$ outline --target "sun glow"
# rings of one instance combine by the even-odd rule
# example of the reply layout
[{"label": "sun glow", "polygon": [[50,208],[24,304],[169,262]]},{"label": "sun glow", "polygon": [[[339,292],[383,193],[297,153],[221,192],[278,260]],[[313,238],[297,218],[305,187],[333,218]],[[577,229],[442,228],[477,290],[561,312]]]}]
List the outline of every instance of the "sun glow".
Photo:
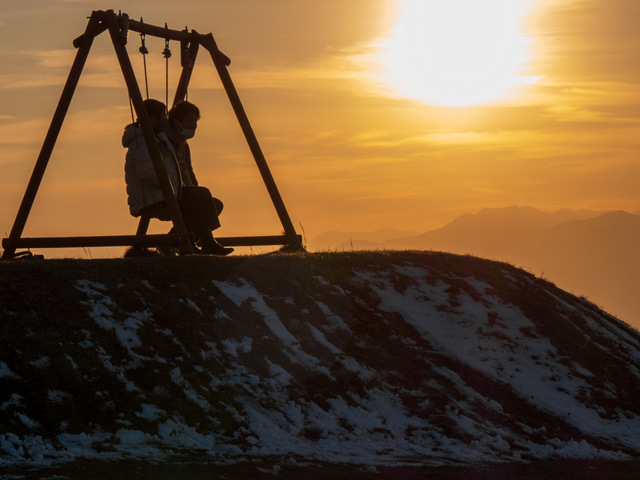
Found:
[{"label": "sun glow", "polygon": [[519,75],[519,71],[528,60],[527,53],[528,40],[520,30],[522,21],[529,9],[530,0],[401,0],[399,20],[392,30],[389,38],[383,42],[383,61],[386,72],[382,82],[391,87],[395,95],[417,99],[429,104],[457,107],[490,103],[497,101],[520,86],[534,82],[535,78]]}]

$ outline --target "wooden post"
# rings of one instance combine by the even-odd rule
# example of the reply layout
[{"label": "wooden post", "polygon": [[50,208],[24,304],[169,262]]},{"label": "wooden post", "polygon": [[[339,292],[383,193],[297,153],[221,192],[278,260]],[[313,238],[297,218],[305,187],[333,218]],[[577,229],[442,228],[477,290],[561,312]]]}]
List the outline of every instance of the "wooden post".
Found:
[{"label": "wooden post", "polygon": [[301,241],[296,232],[275,182],[259,144],[228,71],[225,63],[220,61],[219,56],[214,53],[219,51],[216,45],[212,33],[201,37],[202,44],[211,53],[211,57],[221,79],[224,88],[230,101],[258,168],[268,191],[285,232],[285,236],[291,239],[289,245],[293,247],[301,247]]},{"label": "wooden post", "polygon": [[186,98],[188,87],[195,63],[199,47],[199,43],[193,40],[188,43],[188,48],[189,56],[188,60],[189,64],[183,66],[181,74],[175,94],[173,102],[173,106]]},{"label": "wooden post", "polygon": [[137,114],[145,141],[151,157],[169,213],[178,234],[183,235],[184,247],[188,253],[194,253],[187,229],[165,167],[163,158],[154,133],[149,116],[143,103],[143,99],[122,37],[120,33],[114,12],[110,9],[107,13],[107,24],[112,40],[127,86],[129,94]]},{"label": "wooden post", "polygon": [[[9,240],[16,240],[21,237],[37,193],[69,107],[94,39],[95,34],[99,31],[100,16],[99,12],[94,12],[91,16],[80,44],[58,104],[27,187],[13,226],[9,236]],[[2,258],[12,258],[15,253],[15,248],[10,247],[4,250]]]}]

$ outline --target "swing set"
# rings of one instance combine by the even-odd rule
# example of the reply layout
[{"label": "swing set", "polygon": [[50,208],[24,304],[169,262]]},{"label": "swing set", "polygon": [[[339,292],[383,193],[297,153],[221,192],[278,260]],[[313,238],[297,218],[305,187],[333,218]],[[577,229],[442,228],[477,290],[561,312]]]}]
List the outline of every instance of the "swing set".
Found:
[{"label": "swing set", "polygon": [[[17,248],[55,248],[171,245],[181,248],[183,252],[194,253],[192,245],[192,234],[188,232],[171,186],[161,154],[126,47],[129,31],[138,32],[143,42],[139,50],[143,55],[146,93],[148,99],[145,35],[165,39],[164,56],[168,66],[170,41],[180,41],[181,63],[182,69],[173,101],[174,105],[187,98],[188,87],[199,48],[202,47],[208,51],[222,83],[285,232],[280,235],[233,237],[215,237],[222,246],[283,246],[290,250],[302,250],[302,237],[296,232],[228,71],[230,59],[219,50],[211,33],[204,35],[186,28],[180,31],[148,24],[130,19],[127,14],[106,11],[93,11],[84,33],[72,42],[77,52],[20,206],[9,237],[2,240],[3,259],[15,258]],[[108,30],[128,89],[130,103],[135,111],[156,172],[173,225],[172,234],[147,234],[150,218],[141,216],[136,235],[65,237],[22,237],[25,225],[90,50],[95,37]],[[166,79],[166,102],[168,106],[168,73]]]}]

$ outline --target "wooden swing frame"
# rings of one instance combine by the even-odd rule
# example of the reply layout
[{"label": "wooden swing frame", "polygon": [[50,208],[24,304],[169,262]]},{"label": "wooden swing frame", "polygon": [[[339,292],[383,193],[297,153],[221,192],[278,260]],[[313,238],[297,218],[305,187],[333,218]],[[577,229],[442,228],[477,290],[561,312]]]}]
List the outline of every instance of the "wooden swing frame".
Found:
[{"label": "wooden swing frame", "polygon": [[[74,40],[73,44],[77,51],[76,55],[19,209],[9,237],[2,240],[3,259],[15,258],[17,248],[53,248],[169,245],[180,246],[185,253],[193,253],[192,243],[170,183],[155,136],[126,47],[128,31],[181,42],[181,51],[188,52],[188,59],[183,59],[181,74],[174,98],[174,105],[185,98],[198,50],[200,45],[209,52],[272,201],[284,230],[284,235],[233,237],[216,237],[217,242],[225,246],[266,246],[281,245],[293,250],[302,250],[302,237],[296,232],[228,71],[231,60],[219,50],[211,33],[204,35],[192,30],[177,31],[132,20],[124,13],[115,14],[113,10],[93,11],[84,34]],[[126,83],[130,98],[138,118],[174,227],[175,233],[146,235],[150,217],[141,217],[136,235],[65,237],[41,237],[27,238],[21,237],[36,195],[95,37],[108,30]]]}]

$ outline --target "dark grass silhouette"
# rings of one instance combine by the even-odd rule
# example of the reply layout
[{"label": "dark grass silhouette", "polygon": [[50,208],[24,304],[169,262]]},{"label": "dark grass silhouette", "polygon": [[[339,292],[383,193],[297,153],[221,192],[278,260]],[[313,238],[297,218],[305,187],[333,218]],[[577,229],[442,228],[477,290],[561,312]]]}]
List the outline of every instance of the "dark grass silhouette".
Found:
[{"label": "dark grass silhouette", "polygon": [[435,478],[577,478],[623,478],[634,473],[640,454],[640,334],[590,303],[510,265],[467,256],[429,252],[404,251],[266,255],[251,257],[168,257],[103,260],[22,260],[0,263],[0,466],[10,474],[108,478],[119,473],[141,478],[246,478],[251,475],[322,478],[420,478],[427,473]]}]

